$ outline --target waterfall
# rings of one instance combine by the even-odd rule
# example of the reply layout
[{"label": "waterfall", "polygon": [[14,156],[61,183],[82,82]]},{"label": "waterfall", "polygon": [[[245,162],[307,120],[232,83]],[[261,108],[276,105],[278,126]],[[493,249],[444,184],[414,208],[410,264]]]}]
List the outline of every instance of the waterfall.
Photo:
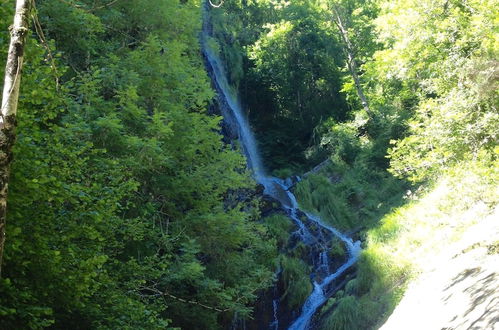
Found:
[{"label": "waterfall", "polygon": [[[264,170],[255,139],[251,130],[248,120],[245,116],[237,92],[231,88],[227,80],[227,76],[222,62],[218,55],[209,47],[208,42],[210,37],[209,30],[209,20],[206,7],[205,7],[203,28],[201,40],[202,48],[215,87],[220,101],[224,104],[221,108],[224,119],[237,133],[242,148],[247,158],[248,167],[253,171],[255,180],[264,186],[264,193],[279,201],[282,207],[297,226],[297,233],[304,244],[311,245],[321,241],[307,227],[305,223],[298,216],[299,211],[305,215],[310,223],[314,224],[338,238],[345,244],[349,256],[347,261],[331,274],[326,250],[318,255],[318,267],[322,268],[326,275],[320,282],[313,281],[314,289],[304,304],[300,315],[289,328],[295,330],[307,329],[314,314],[327,300],[326,292],[329,285],[355,263],[360,252],[360,242],[354,242],[348,237],[332,227],[326,224],[317,216],[300,210],[295,196],[290,190],[292,180],[284,180],[266,175]],[[278,300],[273,300],[274,321],[269,325],[269,329],[279,329],[279,321],[277,312],[278,306]]]},{"label": "waterfall", "polygon": [[[303,305],[301,314],[292,324],[289,328],[291,330],[298,330],[307,329],[311,319],[319,307],[323,305],[327,300],[325,293],[329,285],[355,263],[359,255],[361,250],[359,241],[353,242],[353,240],[332,227],[323,223],[320,218],[312,214],[302,211],[311,222],[328,231],[345,243],[349,256],[347,261],[332,273],[327,272],[328,275],[319,283],[315,281],[313,282],[314,289]],[[295,197],[293,193],[289,191],[289,186],[286,186],[282,180],[275,178],[271,178],[267,177],[266,180],[271,180],[280,185],[283,190],[287,193],[291,203],[291,207],[284,205],[284,208],[290,209],[292,213],[296,213],[299,208]],[[291,217],[298,223],[299,227],[306,225],[297,217]],[[327,259],[327,253],[323,258],[321,252],[318,259]],[[304,239],[306,245],[307,243]]]},{"label": "waterfall", "polygon": [[270,329],[273,330],[278,330],[279,328],[278,311],[278,299],[274,299],[272,303],[273,303],[273,320],[270,325]]},{"label": "waterfall", "polygon": [[257,149],[257,145],[249,124],[248,120],[245,116],[241,106],[237,92],[229,85],[223,63],[219,57],[208,44],[209,32],[207,15],[205,12],[201,42],[204,55],[213,73],[212,78],[219,97],[225,102],[227,106],[222,106],[222,115],[231,127],[236,129],[244,152],[247,158],[248,165],[253,171],[257,182],[263,179],[264,175],[263,167],[261,159]]},{"label": "waterfall", "polygon": [[324,251],[320,253],[320,267],[324,269],[325,272],[329,273],[329,261],[328,254],[327,256],[328,251]]}]

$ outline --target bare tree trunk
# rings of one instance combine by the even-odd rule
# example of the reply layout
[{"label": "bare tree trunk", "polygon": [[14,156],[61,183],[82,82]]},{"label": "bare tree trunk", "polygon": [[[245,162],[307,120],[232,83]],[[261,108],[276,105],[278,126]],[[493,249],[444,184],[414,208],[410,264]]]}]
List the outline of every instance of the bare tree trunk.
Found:
[{"label": "bare tree trunk", "polygon": [[16,117],[23,61],[25,41],[28,31],[28,25],[31,6],[31,0],[17,0],[16,5],[16,10],[13,24],[10,28],[11,38],[8,53],[3,90],[3,95],[1,103],[0,130],[0,277],[1,275],[3,254],[4,250],[8,185],[10,170],[10,165],[12,158],[12,150],[15,140]]},{"label": "bare tree trunk", "polygon": [[339,31],[345,45],[344,50],[347,56],[347,65],[350,72],[354,81],[357,93],[363,107],[367,113],[372,119],[373,115],[366,97],[363,91],[361,84],[360,79],[357,73],[357,64],[355,59],[354,48],[348,36],[348,33],[343,23],[337,6],[333,4],[334,21]]}]

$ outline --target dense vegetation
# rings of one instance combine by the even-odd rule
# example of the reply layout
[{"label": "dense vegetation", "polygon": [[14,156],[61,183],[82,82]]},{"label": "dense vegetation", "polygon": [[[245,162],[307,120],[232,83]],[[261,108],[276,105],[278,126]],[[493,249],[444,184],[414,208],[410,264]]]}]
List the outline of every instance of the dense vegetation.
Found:
[{"label": "dense vegetation", "polygon": [[[256,133],[266,164],[270,170],[290,169],[285,174],[305,168],[328,156],[321,141],[332,123],[345,122],[360,103],[352,91],[349,75],[345,70],[345,60],[344,45],[325,2],[314,1],[229,1],[223,10],[214,11],[214,32],[221,44],[222,53],[234,84],[238,86]],[[351,40],[365,47],[356,50],[358,61],[364,61],[377,48],[377,44],[369,37],[372,29],[372,20],[378,10],[371,1],[352,1],[345,5],[344,16],[351,17],[356,24]]]},{"label": "dense vegetation", "polygon": [[[257,296],[273,284],[273,275],[278,267],[284,294],[281,298],[291,310],[298,310],[311,289],[306,247],[290,240],[294,229],[289,219],[276,213],[261,220],[255,188],[241,155],[222,143],[219,117],[206,114],[214,95],[204,68],[198,40],[202,22],[201,1],[161,0],[107,1],[38,0],[22,82],[17,141],[11,179],[4,271],[0,280],[0,328],[117,329],[212,329],[229,327],[233,320],[248,319]],[[358,263],[357,276],[330,299],[315,322],[324,329],[367,329],[376,327],[393,308],[423,253],[415,253],[413,243],[428,251],[439,244],[418,232],[421,228],[436,233],[451,224],[442,219],[452,217],[458,230],[441,234],[452,237],[469,224],[462,214],[477,203],[483,203],[482,214],[497,205],[499,115],[497,109],[498,77],[497,0],[291,0],[226,0],[222,7],[209,9],[214,38],[210,41],[226,63],[230,82],[239,90],[268,169],[283,177],[302,172],[328,158],[327,166],[303,179],[294,190],[301,205],[344,232],[353,232],[365,248]],[[5,58],[13,1],[0,0],[0,58]],[[370,102],[367,110],[359,97],[359,88]],[[352,73],[351,57],[355,60],[357,81]],[[433,193],[431,187],[445,187],[445,192]],[[342,257],[341,247],[332,252]]]},{"label": "dense vegetation", "polygon": [[[7,245],[0,289],[0,329],[18,329],[50,327],[62,329],[163,329],[171,325],[191,329],[219,328],[235,317],[245,318],[258,290],[270,286],[272,278],[271,262],[276,255],[275,243],[258,219],[255,201],[250,197],[242,199],[233,192],[254,186],[245,170],[245,162],[241,155],[224,147],[218,132],[220,118],[207,115],[206,110],[214,95],[204,68],[197,38],[201,28],[200,2],[179,3],[175,0],[118,1],[106,7],[107,2],[46,0],[37,2],[35,19],[43,31],[33,32],[29,39],[21,94],[17,140],[9,200]],[[4,59],[13,10],[12,1],[3,0],[0,9],[0,57]]]},{"label": "dense vegetation", "polygon": [[[418,236],[420,231],[433,232],[439,238],[443,226],[462,228],[446,235],[453,238],[469,224],[461,214],[476,204],[485,202],[487,211],[498,205],[493,185],[497,180],[497,149],[499,122],[497,107],[498,53],[496,28],[497,24],[497,1],[414,1],[410,0],[384,1],[335,0],[327,1],[262,1],[231,1],[219,15],[219,39],[235,84],[238,84],[267,160],[267,166],[278,175],[289,175],[318,163],[319,159],[330,158],[329,164],[316,174],[310,175],[296,187],[299,203],[343,231],[360,231],[366,246],[358,266],[358,277],[332,298],[322,312],[319,324],[326,329],[367,329],[375,326],[392,310],[412,272],[427,254],[413,252],[415,243],[425,252],[438,246],[434,240]],[[360,85],[356,83],[348,64],[348,54],[355,58]],[[369,109],[361,105],[358,86],[369,101]],[[446,188],[447,192],[431,193],[432,186]],[[228,28],[228,23],[238,19],[242,24]],[[348,44],[338,23],[338,17],[346,33]],[[452,226],[446,217],[455,219]],[[430,225],[431,219],[441,225]]]}]

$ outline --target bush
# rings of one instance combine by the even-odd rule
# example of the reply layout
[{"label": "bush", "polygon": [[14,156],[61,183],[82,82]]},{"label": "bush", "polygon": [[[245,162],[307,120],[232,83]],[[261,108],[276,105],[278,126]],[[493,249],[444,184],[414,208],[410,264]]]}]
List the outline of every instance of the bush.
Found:
[{"label": "bush", "polygon": [[292,310],[299,308],[304,303],[306,299],[312,291],[312,285],[309,276],[309,268],[303,260],[291,257],[288,257],[281,255],[280,263],[282,268],[282,273],[281,277],[285,287],[285,291],[281,298],[286,301],[288,307]]}]

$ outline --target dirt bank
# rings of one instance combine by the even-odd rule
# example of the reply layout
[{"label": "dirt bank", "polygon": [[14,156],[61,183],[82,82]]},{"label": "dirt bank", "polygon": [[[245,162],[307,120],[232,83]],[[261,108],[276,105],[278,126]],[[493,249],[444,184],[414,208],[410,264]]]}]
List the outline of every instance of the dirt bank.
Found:
[{"label": "dirt bank", "polygon": [[422,270],[420,275],[408,288],[401,302],[380,330],[418,330],[483,329],[492,330],[499,329],[499,211],[496,207],[495,212],[467,230],[459,241],[452,244],[442,252],[428,260],[428,266]]}]

